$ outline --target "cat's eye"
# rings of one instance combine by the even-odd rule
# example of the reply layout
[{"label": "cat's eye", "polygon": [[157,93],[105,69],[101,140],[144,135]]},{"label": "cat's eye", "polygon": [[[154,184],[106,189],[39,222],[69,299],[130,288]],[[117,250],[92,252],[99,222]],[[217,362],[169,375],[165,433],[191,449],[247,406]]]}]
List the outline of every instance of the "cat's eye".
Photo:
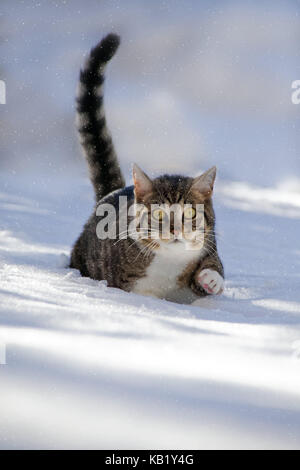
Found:
[{"label": "cat's eye", "polygon": [[155,220],[160,221],[161,221],[165,218],[166,214],[162,209],[156,209],[152,211],[152,215]]},{"label": "cat's eye", "polygon": [[195,218],[196,214],[196,210],[194,208],[190,207],[189,207],[184,210],[184,218],[187,219],[191,219]]}]

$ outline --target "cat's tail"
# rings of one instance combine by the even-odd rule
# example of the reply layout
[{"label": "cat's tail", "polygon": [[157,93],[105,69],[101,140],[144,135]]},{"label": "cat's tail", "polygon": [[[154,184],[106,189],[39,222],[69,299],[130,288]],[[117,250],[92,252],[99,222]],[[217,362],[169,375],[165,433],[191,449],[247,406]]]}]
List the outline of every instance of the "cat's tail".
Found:
[{"label": "cat's tail", "polygon": [[104,70],[107,64],[113,56],[118,48],[121,39],[118,35],[111,33],[106,36],[96,47],[92,49],[84,67],[80,73],[80,80],[77,98],[77,108],[78,128],[80,136],[80,140],[89,166],[90,176],[95,192],[96,201],[97,201],[112,191],[121,188],[125,186],[125,182],[120,169],[113,145],[112,139],[108,130],[104,111],[103,98]]}]

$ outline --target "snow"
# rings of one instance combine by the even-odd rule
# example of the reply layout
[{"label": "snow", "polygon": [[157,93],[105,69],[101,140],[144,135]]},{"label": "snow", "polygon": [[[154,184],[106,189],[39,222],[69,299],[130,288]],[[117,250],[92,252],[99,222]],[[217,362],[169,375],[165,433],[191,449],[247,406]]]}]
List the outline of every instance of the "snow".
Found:
[{"label": "snow", "polygon": [[[95,0],[66,2],[2,0],[1,32],[2,42],[1,79],[7,84],[7,103],[1,106],[0,157],[0,448],[300,448],[300,286],[299,224],[300,212],[299,105],[292,104],[292,82],[299,77],[299,7],[289,2],[242,2],[230,1],[220,7],[209,2],[127,0],[101,1]],[[74,125],[74,100],[79,70],[90,48],[111,30],[122,35],[121,49],[108,67],[105,94],[106,113],[124,174],[129,181],[131,164],[135,161],[149,174],[178,172],[194,176],[216,164],[218,168],[215,202],[219,249],[226,270],[226,288],[223,296],[203,299],[195,306],[180,305],[108,289],[105,284],[81,278],[77,272],[65,268],[71,247],[92,209],[92,194]]]},{"label": "snow", "polygon": [[83,278],[75,271],[64,267],[72,245],[91,209],[92,197],[89,181],[76,179],[72,182],[44,180],[37,177],[32,184],[19,178],[6,175],[1,177],[0,211],[1,215],[0,248],[0,344],[6,345],[6,365],[0,365],[1,389],[0,412],[0,448],[207,448],[300,448],[300,304],[299,193],[288,184],[270,188],[253,187],[246,183],[218,180],[215,197],[220,251],[226,270],[226,287],[223,296],[200,299],[197,306],[182,305],[108,288],[105,283]]}]

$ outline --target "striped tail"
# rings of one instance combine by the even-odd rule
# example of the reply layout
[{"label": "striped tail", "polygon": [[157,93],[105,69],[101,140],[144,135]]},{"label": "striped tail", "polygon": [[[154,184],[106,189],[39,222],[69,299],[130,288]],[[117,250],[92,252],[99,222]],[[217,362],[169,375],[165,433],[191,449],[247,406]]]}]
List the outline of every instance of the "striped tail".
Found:
[{"label": "striped tail", "polygon": [[83,148],[89,166],[90,176],[95,192],[96,202],[109,193],[125,186],[125,182],[121,172],[113,145],[112,139],[108,130],[104,112],[103,99],[103,95],[104,73],[106,65],[113,56],[118,48],[120,41],[119,36],[111,33],[104,38],[96,47],[92,49],[84,68],[80,71],[80,80],[77,101],[78,128],[80,136],[80,141]]}]

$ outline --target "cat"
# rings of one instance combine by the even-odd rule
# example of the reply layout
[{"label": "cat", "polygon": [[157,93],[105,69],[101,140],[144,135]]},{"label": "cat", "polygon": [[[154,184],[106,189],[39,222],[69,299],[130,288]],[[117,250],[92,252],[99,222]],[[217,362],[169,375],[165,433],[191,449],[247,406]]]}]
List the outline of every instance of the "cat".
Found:
[{"label": "cat", "polygon": [[[146,295],[181,303],[191,303],[200,296],[223,293],[224,272],[222,263],[218,255],[214,228],[215,224],[212,196],[216,173],[216,166],[196,178],[177,175],[165,175],[152,179],[135,164],[133,168],[133,186],[126,187],[107,126],[103,103],[103,88],[105,67],[119,47],[120,39],[118,35],[111,33],[92,49],[84,67],[81,71],[77,101],[78,128],[81,142],[88,163],[91,181],[94,188],[96,203],[95,209],[74,246],[71,255],[70,267],[79,270],[81,275],[97,280],[106,280],[108,286],[139,294]],[[113,237],[99,235],[99,226],[106,221],[104,210],[111,207],[116,217],[110,221]],[[163,230],[163,219],[168,219],[169,227],[169,235],[165,238]],[[202,219],[194,221],[197,207],[203,208]],[[167,212],[173,205],[183,211]],[[143,228],[141,223],[143,217],[150,225]],[[119,204],[121,199],[126,200],[126,207]],[[135,231],[129,228],[134,221]]]}]

